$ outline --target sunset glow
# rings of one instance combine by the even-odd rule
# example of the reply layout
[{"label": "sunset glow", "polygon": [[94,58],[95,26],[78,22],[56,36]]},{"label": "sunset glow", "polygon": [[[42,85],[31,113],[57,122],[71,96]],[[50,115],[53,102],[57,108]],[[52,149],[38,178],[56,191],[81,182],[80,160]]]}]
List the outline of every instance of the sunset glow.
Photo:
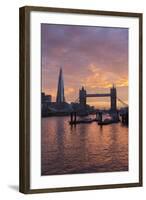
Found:
[{"label": "sunset glow", "polygon": [[[56,99],[57,86],[59,71],[61,67],[63,71],[64,80],[65,100],[68,102],[74,102],[78,97],[79,93],[79,89],[83,86],[85,87],[88,93],[108,93],[113,84],[117,87],[117,93],[118,97],[122,99],[126,103],[128,103],[128,29],[124,28],[111,28],[101,27],[79,26],[62,25],[42,24],[41,27],[41,45],[42,67],[42,91],[48,94],[52,95],[52,100],[55,101]],[[87,103],[91,105],[103,107],[109,107],[110,103],[108,97],[104,98],[88,98]],[[120,103],[117,105],[120,107]]]}]

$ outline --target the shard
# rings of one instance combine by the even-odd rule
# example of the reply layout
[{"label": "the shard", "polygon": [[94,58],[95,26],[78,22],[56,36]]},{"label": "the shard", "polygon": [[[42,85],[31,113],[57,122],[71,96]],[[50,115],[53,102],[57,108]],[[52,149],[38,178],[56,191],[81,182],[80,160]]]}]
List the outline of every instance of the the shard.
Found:
[{"label": "the shard", "polygon": [[59,77],[58,82],[58,86],[57,93],[56,102],[59,104],[65,102],[64,91],[64,84],[63,75],[62,68],[60,68]]}]

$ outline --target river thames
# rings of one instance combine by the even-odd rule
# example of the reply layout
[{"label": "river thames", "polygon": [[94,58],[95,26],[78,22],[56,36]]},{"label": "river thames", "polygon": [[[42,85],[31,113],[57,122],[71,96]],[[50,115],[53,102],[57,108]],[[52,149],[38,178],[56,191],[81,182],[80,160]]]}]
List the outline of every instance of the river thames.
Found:
[{"label": "river thames", "polygon": [[95,122],[88,124],[78,124],[75,126],[70,126],[68,122],[70,118],[68,117],[49,117],[45,118],[42,118],[41,143],[41,175],[52,175],[65,174],[86,173],[105,172],[128,171],[128,127],[124,126],[120,123],[110,124],[111,125],[100,126]]}]

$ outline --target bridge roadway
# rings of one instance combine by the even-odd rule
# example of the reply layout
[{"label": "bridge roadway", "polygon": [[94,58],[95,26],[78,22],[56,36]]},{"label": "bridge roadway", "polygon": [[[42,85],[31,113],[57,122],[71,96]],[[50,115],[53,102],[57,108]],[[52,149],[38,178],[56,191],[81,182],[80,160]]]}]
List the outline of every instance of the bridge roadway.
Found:
[{"label": "bridge roadway", "polygon": [[102,94],[86,94],[86,97],[110,97],[112,95],[109,93],[106,93]]}]

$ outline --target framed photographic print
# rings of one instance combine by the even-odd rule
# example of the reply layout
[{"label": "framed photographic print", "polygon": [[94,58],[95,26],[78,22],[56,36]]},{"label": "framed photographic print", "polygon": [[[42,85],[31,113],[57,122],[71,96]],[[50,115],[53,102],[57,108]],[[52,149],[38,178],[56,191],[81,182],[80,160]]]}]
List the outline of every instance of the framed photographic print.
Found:
[{"label": "framed photographic print", "polygon": [[20,8],[20,192],[25,193],[33,193],[67,191],[130,187],[142,186],[142,13],[137,13],[117,12],[73,9],[38,7],[31,7],[27,6]]}]

